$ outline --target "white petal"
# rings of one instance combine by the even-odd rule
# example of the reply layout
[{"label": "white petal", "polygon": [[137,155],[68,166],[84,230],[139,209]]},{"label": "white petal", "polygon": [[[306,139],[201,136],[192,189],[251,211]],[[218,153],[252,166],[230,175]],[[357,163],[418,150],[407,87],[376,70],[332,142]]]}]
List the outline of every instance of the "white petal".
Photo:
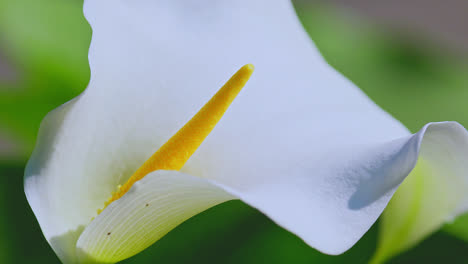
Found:
[{"label": "white petal", "polygon": [[[73,107],[77,100],[76,99],[65,104],[51,112],[46,116],[42,122],[38,137],[38,142],[34,151],[26,167],[24,183],[25,193],[28,201],[37,218],[45,237],[49,242],[56,253],[63,262],[67,262],[75,258],[74,254],[76,242],[83,229],[83,224],[88,223],[91,218],[83,218],[81,212],[86,209],[86,201],[70,188],[74,182],[80,182],[79,178],[60,177],[60,172],[49,174],[48,171],[56,171],[61,165],[60,160],[53,157],[60,157],[64,153],[57,153],[56,145],[58,144],[59,137],[63,122],[67,115]],[[72,207],[68,206],[71,204],[75,205]]]},{"label": "white petal", "polygon": [[417,166],[403,183],[394,196],[385,211],[380,232],[378,250],[374,259],[375,263],[379,263],[414,245],[438,229],[445,223],[453,219],[468,209],[468,165],[466,161],[468,157],[468,141],[465,129],[457,123],[446,123],[427,126]]},{"label": "white petal", "polygon": [[[417,134],[386,143],[369,146],[359,145],[347,147],[343,145],[339,152],[323,152],[320,158],[302,159],[290,153],[283,158],[283,162],[290,165],[296,159],[295,167],[285,177],[277,176],[273,173],[255,177],[251,174],[247,176],[259,182],[247,185],[248,179],[239,180],[239,184],[232,182],[230,187],[237,190],[236,195],[248,203],[258,208],[279,224],[297,235],[310,245],[326,253],[333,254],[341,253],[353,245],[372,224],[382,211],[396,188],[412,169],[416,163],[421,148],[421,157],[429,167],[429,171],[422,175],[425,182],[425,191],[421,206],[411,226],[415,229],[404,229],[408,233],[408,240],[399,241],[405,246],[421,239],[445,221],[466,210],[468,203],[468,184],[467,169],[464,162],[468,154],[468,135],[465,129],[456,122],[428,124]],[[266,161],[262,166],[268,166]],[[395,239],[389,235],[388,239]]]},{"label": "white petal", "polygon": [[120,199],[114,202],[99,215],[85,230],[78,241],[77,246],[82,261],[86,260],[101,263],[113,263],[131,257],[151,245],[175,227],[189,218],[215,205],[235,198],[217,186],[205,180],[178,172],[172,171],[158,171],[150,174],[140,181],[134,184],[130,191]]}]

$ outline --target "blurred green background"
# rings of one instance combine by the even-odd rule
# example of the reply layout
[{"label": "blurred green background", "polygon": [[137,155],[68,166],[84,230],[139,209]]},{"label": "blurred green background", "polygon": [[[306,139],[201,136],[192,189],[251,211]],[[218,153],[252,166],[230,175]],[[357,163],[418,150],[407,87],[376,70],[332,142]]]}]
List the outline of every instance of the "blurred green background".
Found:
[{"label": "blurred green background", "polygon": [[[85,88],[89,78],[87,54],[91,31],[82,14],[82,0],[0,0],[0,242],[0,263],[59,263],[45,240],[23,194],[23,172],[26,160],[32,150],[40,121],[47,112],[77,95]],[[383,108],[400,120],[412,131],[417,131],[425,123],[433,121],[455,120],[468,127],[468,105],[468,60],[465,51],[437,39],[437,35],[426,36],[416,29],[397,27],[378,22],[360,13],[334,5],[317,2],[296,1],[296,8],[302,22],[329,63],[353,81]],[[123,263],[365,263],[372,255],[376,246],[378,223],[349,251],[339,256],[329,256],[321,254],[306,245],[298,238],[277,226],[260,213],[238,201],[232,201],[215,207],[185,222],[147,250]],[[455,223],[448,225],[411,250],[392,259],[389,263],[468,263],[468,222],[468,216],[461,216]]]}]

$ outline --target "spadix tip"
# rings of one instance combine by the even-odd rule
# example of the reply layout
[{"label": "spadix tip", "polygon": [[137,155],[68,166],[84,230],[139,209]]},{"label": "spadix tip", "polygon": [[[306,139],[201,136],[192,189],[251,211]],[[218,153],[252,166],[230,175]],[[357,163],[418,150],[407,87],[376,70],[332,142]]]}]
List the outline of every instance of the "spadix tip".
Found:
[{"label": "spadix tip", "polygon": [[256,69],[255,68],[253,64],[247,64],[243,66],[242,69],[248,70],[248,71],[252,72]]}]

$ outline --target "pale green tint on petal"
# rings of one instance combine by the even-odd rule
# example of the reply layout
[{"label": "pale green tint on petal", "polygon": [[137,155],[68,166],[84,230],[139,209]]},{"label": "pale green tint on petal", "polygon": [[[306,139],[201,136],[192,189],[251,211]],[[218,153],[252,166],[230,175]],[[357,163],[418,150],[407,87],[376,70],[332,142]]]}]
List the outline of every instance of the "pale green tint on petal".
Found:
[{"label": "pale green tint on petal", "polygon": [[113,263],[130,257],[140,252],[158,240],[175,227],[191,217],[217,204],[236,198],[215,185],[209,181],[174,171],[158,171],[150,174],[133,186],[129,192],[106,208],[83,232],[77,243],[77,250],[82,262]]},{"label": "pale green tint on petal", "polygon": [[409,233],[413,227],[422,201],[423,188],[422,187],[424,177],[422,174],[424,160],[419,160],[418,164],[397,191],[388,206],[384,212],[381,222],[380,240],[378,250],[373,262],[377,263],[391,255],[403,250],[408,247],[411,246],[408,240],[411,240]]},{"label": "pale green tint on petal", "polygon": [[452,220],[467,209],[468,201],[467,153],[468,145],[464,129],[455,123],[451,123],[444,126],[436,124],[427,128],[420,150],[420,157],[416,167],[403,183],[395,194],[385,211],[382,218],[378,249],[372,263],[380,263],[397,254],[413,246],[441,227],[445,223]]}]

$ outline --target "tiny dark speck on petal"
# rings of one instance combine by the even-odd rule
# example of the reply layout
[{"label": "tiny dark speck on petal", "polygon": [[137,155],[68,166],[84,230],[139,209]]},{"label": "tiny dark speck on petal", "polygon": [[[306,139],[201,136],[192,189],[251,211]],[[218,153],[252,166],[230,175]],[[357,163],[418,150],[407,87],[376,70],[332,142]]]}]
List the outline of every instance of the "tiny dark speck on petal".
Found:
[{"label": "tiny dark speck on petal", "polygon": [[147,202],[145,206],[148,207],[149,205]]},{"label": "tiny dark speck on petal", "polygon": [[111,232],[108,232],[107,234],[108,236],[111,235]]}]

